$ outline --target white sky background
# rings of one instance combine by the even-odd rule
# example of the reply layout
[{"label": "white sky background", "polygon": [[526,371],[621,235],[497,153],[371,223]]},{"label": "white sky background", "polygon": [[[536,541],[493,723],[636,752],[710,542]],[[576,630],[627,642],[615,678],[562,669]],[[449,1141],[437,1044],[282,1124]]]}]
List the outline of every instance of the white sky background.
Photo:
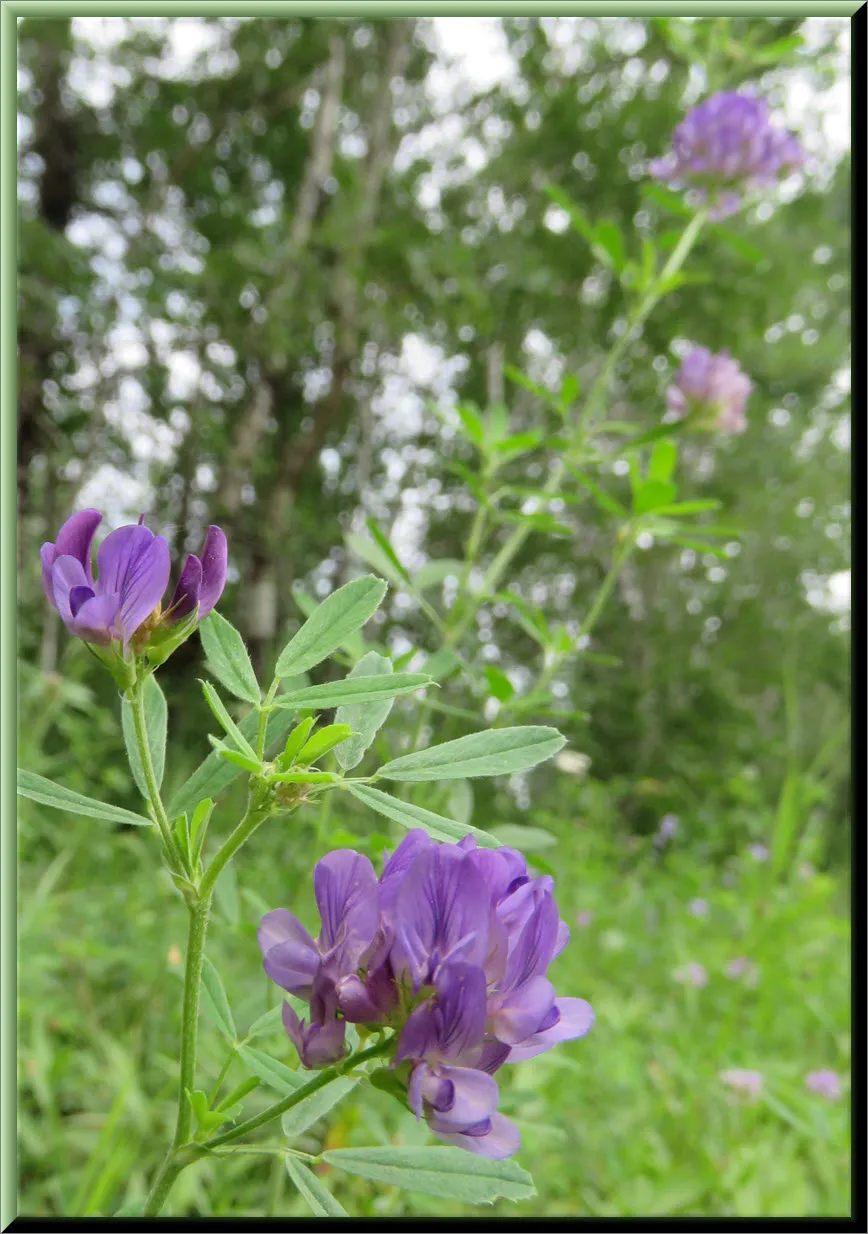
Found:
[{"label": "white sky background", "polygon": [[[433,18],[442,58],[432,71],[429,83],[430,95],[443,119],[440,134],[430,132],[416,144],[425,148],[443,141],[453,149],[462,132],[450,112],[455,90],[484,89],[517,76],[498,18]],[[819,98],[799,71],[789,71],[784,117],[818,165],[829,170],[850,145],[849,20],[812,18],[801,29],[809,44],[822,41],[826,27],[838,27],[841,59],[839,80]],[[143,406],[137,406],[134,381],[127,396],[104,410],[110,419],[124,426],[139,462],[132,476],[104,466],[84,487],[79,502],[104,508],[109,524],[127,521],[147,504],[150,460],[169,461],[182,433],[152,420]],[[376,401],[375,412],[394,441],[398,424],[410,439],[421,424],[425,397],[434,396],[443,406],[454,404],[453,382],[461,371],[461,357],[448,357],[428,340],[409,333]],[[127,23],[123,18],[78,18],[73,21],[76,34],[108,54],[102,65],[80,61],[73,86],[94,105],[105,104],[112,93],[110,53]],[[165,30],[167,37],[166,71],[182,74],[197,55],[213,43],[214,32],[197,18],[136,19],[138,24]],[[808,602],[837,613],[849,611],[849,571],[805,585]],[[409,506],[391,531],[412,562],[419,532],[419,511]],[[167,357],[177,395],[199,382],[198,368],[191,356],[175,353]],[[114,350],[125,368],[140,347],[135,329],[116,331]],[[641,25],[627,18],[610,18],[612,37],[629,45],[631,38],[641,38]],[[390,451],[394,458],[383,497],[397,497],[403,472],[399,450]],[[573,38],[569,28],[582,18],[542,19],[567,42]],[[328,473],[341,464],[337,450],[324,451],[323,465]],[[436,197],[437,170],[429,178]],[[537,343],[544,355],[547,341],[542,335]],[[411,151],[402,149],[400,161]]]}]

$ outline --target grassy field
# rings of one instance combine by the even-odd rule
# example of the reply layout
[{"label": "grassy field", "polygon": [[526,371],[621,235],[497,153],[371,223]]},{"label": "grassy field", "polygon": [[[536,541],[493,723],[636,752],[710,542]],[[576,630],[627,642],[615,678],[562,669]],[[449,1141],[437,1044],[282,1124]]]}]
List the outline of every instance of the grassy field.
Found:
[{"label": "grassy field", "polygon": [[[534,1176],[538,1196],[530,1202],[495,1206],[503,1215],[845,1215],[849,1209],[849,932],[844,884],[795,860],[789,874],[776,877],[762,850],[748,848],[724,865],[707,866],[677,837],[661,847],[649,840],[616,841],[581,823],[582,784],[576,784],[574,820],[542,820],[559,842],[540,855],[556,870],[558,901],[573,938],[551,973],[559,992],[587,997],[597,1013],[590,1035],[500,1074],[503,1112],[519,1121],[524,1141],[517,1161]],[[150,836],[52,812],[22,801],[19,956],[20,1162],[22,1211],[29,1214],[110,1214],[141,1201],[168,1140],[173,1122],[184,912],[158,867]],[[304,814],[270,825],[240,857],[237,878],[221,886],[208,949],[223,979],[240,1032],[276,1002],[278,993],[262,974],[254,930],[262,910],[290,903],[315,927],[309,891],[293,894],[320,845],[345,843],[347,827],[366,836],[356,844],[378,854],[387,838],[370,817],[332,817],[321,835]],[[303,1215],[309,1210],[287,1178],[279,1155],[251,1151],[194,1166],[180,1177],[167,1210],[178,1215]],[[303,1151],[358,1144],[429,1142],[426,1130],[386,1095],[364,1084],[296,1143]],[[350,1214],[455,1214],[471,1210],[329,1172],[328,1184]],[[200,1085],[210,1088],[227,1057],[227,1046],[203,1014]],[[807,1089],[806,1074],[828,1068],[840,1074],[844,1093],[834,1100]],[[258,1038],[256,1047],[292,1067],[296,1064],[285,1036]],[[761,1086],[752,1095],[720,1076],[735,1069],[761,1073]],[[276,1098],[261,1088],[245,1101],[245,1117]],[[228,1076],[230,1088],[250,1074],[236,1057]],[[279,1148],[279,1132],[262,1143]]]}]

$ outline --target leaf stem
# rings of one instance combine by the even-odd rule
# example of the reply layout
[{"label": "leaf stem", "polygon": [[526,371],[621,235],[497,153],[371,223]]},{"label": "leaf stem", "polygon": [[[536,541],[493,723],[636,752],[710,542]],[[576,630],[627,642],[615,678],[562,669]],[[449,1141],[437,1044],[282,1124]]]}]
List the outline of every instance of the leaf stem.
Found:
[{"label": "leaf stem", "polygon": [[176,851],[167,814],[163,804],[152,758],[148,737],[143,686],[144,682],[140,680],[130,689],[136,741],[149,804],[158,826],[169,856],[176,857]]}]

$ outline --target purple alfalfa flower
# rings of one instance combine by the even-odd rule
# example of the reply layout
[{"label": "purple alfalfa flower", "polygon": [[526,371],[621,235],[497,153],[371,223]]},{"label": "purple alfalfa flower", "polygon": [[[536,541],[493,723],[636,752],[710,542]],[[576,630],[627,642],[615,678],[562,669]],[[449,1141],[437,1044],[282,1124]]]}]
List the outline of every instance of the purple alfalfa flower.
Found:
[{"label": "purple alfalfa flower", "polygon": [[310,997],[310,1022],[300,1019],[289,1002],[284,1000],[282,1011],[282,1020],[286,1031],[295,1047],[302,1065],[309,1069],[323,1068],[340,1060],[346,1052],[345,1037],[347,1020],[337,1017],[338,1001],[334,984],[327,972],[320,970],[314,979]]},{"label": "purple alfalfa flower", "polygon": [[701,918],[707,915],[709,907],[707,900],[698,897],[691,900],[688,905],[688,910],[691,915],[697,918]]},{"label": "purple alfalfa flower", "polygon": [[744,93],[722,90],[689,111],[673,134],[673,149],[666,157],[651,161],[649,174],[673,188],[690,188],[696,190],[701,201],[708,202],[710,218],[719,220],[735,213],[740,209],[746,193],[774,185],[782,176],[802,166],[805,154],[794,135],[772,124],[769,108],[765,101]]},{"label": "purple alfalfa flower", "polygon": [[761,843],[754,843],[748,847],[748,852],[753,861],[759,863],[763,863],[767,861],[769,856],[769,850],[767,846]]},{"label": "purple alfalfa flower", "polygon": [[55,542],[42,544],[41,553],[43,587],[48,598],[57,610],[69,631],[86,642],[107,645],[114,640],[122,641],[125,651],[136,632],[157,610],[168,583],[170,568],[169,548],[165,538],[155,535],[141,523],[121,527],[110,533],[100,545],[97,554],[98,576],[94,578],[91,562],[91,546],[101,515],[96,510],[83,510],[64,522]]},{"label": "purple alfalfa flower", "polygon": [[764,1078],[761,1072],[754,1070],[736,1068],[724,1070],[719,1073],[719,1078],[725,1085],[741,1095],[750,1099],[756,1099],[762,1090],[764,1082]]},{"label": "purple alfalfa flower", "polygon": [[703,965],[695,961],[691,961],[673,972],[673,979],[680,984],[687,985],[697,988],[704,988],[708,982],[707,973]]},{"label": "purple alfalfa flower", "polygon": [[668,842],[673,839],[677,832],[679,827],[679,819],[673,814],[667,814],[660,821],[657,831],[654,836],[654,844],[659,848],[665,847]]},{"label": "purple alfalfa flower", "polygon": [[586,928],[592,924],[593,920],[593,913],[589,910],[581,910],[575,917],[575,924],[582,928]]},{"label": "purple alfalfa flower", "polygon": [[393,1065],[411,1062],[407,1101],[419,1120],[424,1116],[432,1133],[446,1142],[490,1158],[510,1157],[519,1148],[520,1136],[516,1126],[495,1111],[500,1097],[498,1086],[491,1073],[504,1055],[503,1049],[487,1049],[484,1043],[486,1016],[486,992],[484,971],[477,965],[454,961],[439,966],[430,996],[411,1013],[401,1033]]},{"label": "purple alfalfa flower", "polygon": [[674,419],[689,418],[696,426],[707,430],[730,434],[743,433],[747,426],[745,410],[752,384],[737,362],[726,351],[716,354],[701,346],[694,346],[685,357],[667,392],[667,410]]},{"label": "purple alfalfa flower", "polygon": [[842,1094],[842,1085],[840,1076],[831,1069],[820,1069],[807,1074],[805,1078],[805,1084],[808,1090],[829,1100],[839,1100]]},{"label": "purple alfalfa flower", "polygon": [[278,985],[296,997],[311,1001],[316,991],[324,1006],[327,1000],[319,979],[327,980],[335,987],[342,977],[354,974],[362,958],[374,942],[379,926],[379,899],[376,875],[369,859],[351,850],[335,850],[324,857],[314,868],[314,889],[321,920],[321,931],[315,941],[293,914],[284,909],[272,910],[261,919],[257,935],[266,974]]},{"label": "purple alfalfa flower", "polygon": [[395,892],[387,888],[386,895],[394,925],[394,939],[391,950],[391,964],[398,980],[408,983],[414,994],[435,976],[440,965],[456,960],[482,966],[488,954],[491,919],[490,896],[484,880],[467,853],[457,845],[423,846],[407,867]]},{"label": "purple alfalfa flower", "polygon": [[187,556],[165,617],[170,623],[179,621],[198,608],[197,620],[202,621],[213,609],[223,593],[227,577],[228,551],[226,536],[222,529],[213,525],[208,528],[202,550],[199,556],[191,554]]}]

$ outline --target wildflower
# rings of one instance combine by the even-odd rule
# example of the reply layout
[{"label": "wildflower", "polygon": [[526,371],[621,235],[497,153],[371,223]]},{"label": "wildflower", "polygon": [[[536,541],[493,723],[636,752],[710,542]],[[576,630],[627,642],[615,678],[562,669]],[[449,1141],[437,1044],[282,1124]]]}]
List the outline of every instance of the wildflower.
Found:
[{"label": "wildflower", "polygon": [[692,916],[699,918],[707,915],[709,906],[707,900],[700,898],[695,898],[688,904],[688,910]]},{"label": "wildflower", "polygon": [[741,1069],[730,1069],[719,1072],[719,1079],[734,1091],[750,1098],[758,1097],[763,1088],[764,1078],[761,1072],[753,1070]]},{"label": "wildflower", "polygon": [[588,910],[583,910],[576,915],[575,922],[580,927],[587,927],[593,922],[593,913]]},{"label": "wildflower", "polygon": [[679,820],[674,814],[667,814],[661,820],[657,831],[654,837],[654,842],[657,847],[662,847],[675,836],[679,827]]},{"label": "wildflower", "polygon": [[763,863],[768,860],[769,855],[769,851],[767,847],[760,843],[755,843],[749,847],[748,852],[752,859],[758,863]]},{"label": "wildflower", "polygon": [[805,1084],[808,1090],[829,1100],[836,1100],[840,1098],[842,1093],[842,1086],[840,1076],[835,1072],[829,1069],[822,1069],[809,1073],[805,1078]]},{"label": "wildflower", "polygon": [[667,409],[674,419],[688,418],[699,427],[708,430],[732,434],[742,433],[747,427],[745,406],[753,384],[726,350],[716,355],[702,346],[696,346],[688,353],[667,392]]},{"label": "wildflower", "polygon": [[725,970],[726,976],[734,980],[744,978],[745,984],[752,986],[756,985],[759,975],[759,969],[755,964],[745,957],[737,957],[728,964]]},{"label": "wildflower", "polygon": [[73,514],[60,529],[55,542],[41,545],[42,584],[49,602],[56,608],[69,631],[89,644],[105,647],[119,641],[125,655],[132,641],[138,650],[155,634],[160,633],[171,651],[177,644],[177,636],[166,638],[166,627],[192,617],[194,625],[210,612],[222,593],[226,579],[227,556],[225,535],[218,527],[209,527],[201,557],[188,556],[168,611],[162,612],[161,604],[170,576],[170,556],[167,541],[144,526],[144,518],[110,532],[97,551],[98,577],[94,578],[91,559],[93,538],[102,517],[97,510],[89,509]]},{"label": "wildflower", "polygon": [[673,979],[680,984],[693,986],[695,988],[701,988],[707,986],[708,978],[705,968],[700,963],[692,961],[673,972]]},{"label": "wildflower", "polygon": [[546,974],[552,960],[568,942],[569,931],[557,912],[551,876],[530,877],[523,854],[508,848],[478,850],[471,836],[454,845],[438,844],[422,830],[411,831],[386,861],[379,881],[368,859],[348,850],[333,851],[316,866],[313,879],[323,927],[316,941],[287,910],[278,909],[263,917],[258,936],[266,972],[278,985],[310,1004],[310,1021],[300,1020],[289,1003],[284,1007],[284,1024],[305,1067],[321,1067],[343,1056],[346,1022],[393,1031],[394,1050],[389,1067],[406,1088],[408,1105],[439,1139],[491,1158],[510,1156],[519,1147],[519,1129],[497,1112],[499,1090],[494,1076],[501,1066],[531,1058],[561,1042],[585,1035],[593,1024],[593,1009],[581,998],[559,998]]},{"label": "wildflower", "polygon": [[768,105],[761,99],[737,92],[723,91],[713,95],[691,110],[677,127],[673,136],[673,150],[666,157],[650,162],[650,175],[674,188],[688,187],[697,191],[700,200],[709,204],[711,219],[719,220],[740,210],[745,193],[772,186],[785,174],[801,166],[804,161],[804,152],[795,136],[772,125]]}]

